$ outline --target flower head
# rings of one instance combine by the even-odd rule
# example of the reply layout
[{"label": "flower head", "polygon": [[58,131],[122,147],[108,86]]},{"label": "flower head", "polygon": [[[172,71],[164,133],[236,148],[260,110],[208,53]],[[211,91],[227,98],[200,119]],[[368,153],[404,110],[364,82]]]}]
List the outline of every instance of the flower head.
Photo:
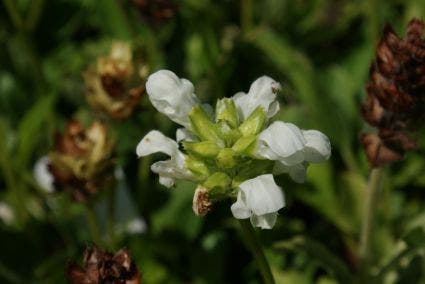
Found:
[{"label": "flower head", "polygon": [[98,122],[94,122],[90,127],[84,128],[80,122],[73,120],[68,123],[65,133],[56,135],[55,147],[48,156],[43,158],[38,161],[34,169],[34,174],[39,183],[46,191],[51,192],[55,190],[61,191],[62,190],[69,191],[74,200],[79,201],[85,201],[94,195],[113,180],[115,163],[113,154],[114,144],[112,140],[108,137],[106,127],[102,124]]},{"label": "flower head", "polygon": [[366,152],[369,163],[372,167],[378,167],[402,159],[406,152],[415,148],[416,143],[409,133],[419,130],[425,118],[425,98],[423,94],[425,90],[425,69],[424,65],[425,57],[425,25],[423,21],[414,18],[408,25],[404,40],[399,38],[390,26],[386,26],[376,50],[376,56],[371,66],[369,80],[366,87],[367,98],[362,108],[363,117],[370,125],[377,128],[377,133],[367,133],[362,136],[362,142]]},{"label": "flower head", "polygon": [[97,61],[96,66],[90,66],[84,74],[84,77],[87,88],[87,101],[94,109],[110,116],[115,119],[123,119],[128,117],[137,106],[144,91],[144,87],[141,85],[142,81],[141,70],[134,70],[131,47],[128,43],[120,42],[114,42],[111,47],[110,54],[104,57],[100,57]]},{"label": "flower head", "polygon": [[134,284],[140,284],[140,275],[135,264],[131,259],[129,251],[125,249],[120,249],[117,253],[113,254],[102,250],[95,246],[87,248],[84,253],[83,266],[73,263],[67,268],[67,277],[71,284],[77,284],[88,283],[92,284],[111,283]]},{"label": "flower head", "polygon": [[235,218],[242,219],[249,218],[254,226],[271,229],[275,223],[279,210],[285,206],[282,189],[274,182],[273,175],[288,173],[296,182],[304,182],[307,166],[311,163],[319,163],[329,158],[331,149],[328,138],[317,130],[302,130],[293,124],[277,121],[269,124],[269,120],[280,110],[276,95],[281,85],[271,78],[266,76],[261,77],[252,84],[248,93],[239,93],[232,97],[218,100],[214,112],[210,106],[201,105],[194,93],[194,86],[188,80],[179,78],[170,71],[162,70],[149,76],[147,84],[147,92],[152,103],[158,110],[184,127],[177,130],[176,136],[178,143],[155,130],[148,133],[138,145],[136,151],[140,157],[157,152],[163,152],[172,158],[168,160],[154,163],[150,169],[160,175],[160,183],[169,187],[178,179],[186,179],[198,183],[193,202],[193,211],[200,217],[210,212],[215,201],[230,198],[237,201],[230,207]]}]

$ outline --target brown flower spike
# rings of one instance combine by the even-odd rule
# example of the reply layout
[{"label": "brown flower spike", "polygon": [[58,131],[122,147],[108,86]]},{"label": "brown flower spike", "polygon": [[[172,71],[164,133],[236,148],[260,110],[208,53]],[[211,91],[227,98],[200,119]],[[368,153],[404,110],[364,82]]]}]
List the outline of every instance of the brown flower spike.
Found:
[{"label": "brown flower spike", "polygon": [[95,246],[88,247],[84,253],[83,266],[74,263],[69,266],[67,270],[67,277],[70,284],[141,284],[140,275],[134,263],[131,259],[130,253],[126,249],[122,249],[113,255],[100,249]]},{"label": "brown flower spike", "polygon": [[132,60],[132,52],[129,44],[122,42],[114,42],[111,47],[110,55],[98,59],[96,66],[90,66],[84,74],[84,77],[87,89],[87,100],[92,108],[115,119],[125,119],[131,115],[138,104],[144,91],[143,82],[143,69],[135,70]]},{"label": "brown flower spike", "polygon": [[141,15],[144,20],[153,25],[158,25],[172,18],[175,14],[177,9],[177,5],[171,0],[133,0],[133,3]]},{"label": "brown flower spike", "polygon": [[367,133],[362,136],[361,140],[371,167],[379,167],[402,159],[406,152],[416,148],[416,140],[410,135],[421,127],[425,117],[425,41],[424,37],[425,25],[423,21],[414,18],[408,25],[405,38],[401,40],[388,24],[384,29],[383,34],[377,47],[376,56],[370,70],[369,82],[366,87],[367,98],[362,107],[362,114],[365,120],[372,126],[377,128],[377,134]]},{"label": "brown flower spike", "polygon": [[80,122],[73,120],[68,123],[65,134],[56,134],[54,150],[48,154],[50,162],[48,168],[54,178],[54,185],[56,189],[69,191],[75,201],[83,202],[114,181],[114,168],[115,164],[113,154],[114,144],[107,134],[106,127],[99,122],[93,122],[91,126],[84,129]]}]

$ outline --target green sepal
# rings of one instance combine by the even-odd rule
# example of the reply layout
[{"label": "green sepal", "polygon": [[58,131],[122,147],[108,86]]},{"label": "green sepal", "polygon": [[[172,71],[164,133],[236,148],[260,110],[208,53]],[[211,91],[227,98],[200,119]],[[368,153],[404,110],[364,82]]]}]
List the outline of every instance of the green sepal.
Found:
[{"label": "green sepal", "polygon": [[239,129],[243,136],[254,135],[258,134],[264,127],[266,122],[266,114],[262,107],[258,106],[250,115],[239,127]]},{"label": "green sepal", "polygon": [[236,128],[239,124],[239,120],[237,110],[234,102],[233,99],[228,98],[224,98],[222,99],[217,101],[216,108],[216,121],[218,122],[223,121],[228,123],[231,128]]},{"label": "green sepal", "polygon": [[210,172],[207,165],[202,161],[197,159],[192,156],[187,156],[186,160],[185,161],[186,168],[189,169],[194,176],[196,180],[205,180],[210,174]]},{"label": "green sepal", "polygon": [[217,143],[219,146],[224,144],[221,138],[220,138],[218,129],[214,122],[210,118],[201,106],[197,105],[198,106],[194,106],[189,114],[189,118],[191,123],[192,131],[202,140],[212,141]]},{"label": "green sepal", "polygon": [[217,156],[221,148],[214,142],[210,141],[195,142],[191,142],[185,141],[186,142],[182,142],[183,147],[186,151],[190,153],[201,157],[209,158],[213,158]]},{"label": "green sepal", "polygon": [[208,177],[206,181],[202,184],[204,187],[208,189],[209,195],[213,198],[218,195],[224,195],[229,188],[232,181],[230,177],[226,174],[222,172],[215,172],[215,173]]},{"label": "green sepal", "polygon": [[272,172],[275,161],[265,160],[250,160],[246,162],[245,162],[243,166],[236,176],[233,179],[232,184],[232,188],[235,188],[239,186],[239,184],[249,179],[265,174],[270,173]]},{"label": "green sepal", "polygon": [[233,149],[229,148],[223,148],[219,153],[216,158],[218,167],[224,169],[230,169],[236,167],[238,163],[237,159],[237,155],[238,155]]},{"label": "green sepal", "polygon": [[220,137],[225,141],[225,145],[229,147],[233,145],[242,135],[238,129],[236,128],[231,128],[229,124],[225,121],[221,121],[217,123],[217,125],[220,133]]},{"label": "green sepal", "polygon": [[257,135],[247,135],[249,136],[244,136],[238,139],[234,144],[232,148],[235,152],[250,155],[254,150],[256,143],[257,139]]}]

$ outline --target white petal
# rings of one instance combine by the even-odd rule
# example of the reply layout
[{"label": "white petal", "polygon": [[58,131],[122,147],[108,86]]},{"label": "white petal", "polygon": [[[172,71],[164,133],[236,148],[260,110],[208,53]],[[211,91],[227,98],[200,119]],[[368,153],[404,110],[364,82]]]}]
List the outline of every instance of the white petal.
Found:
[{"label": "white petal", "polygon": [[322,133],[318,131],[314,130],[305,130],[307,131],[302,131],[303,135],[307,142],[304,149],[305,160],[309,162],[317,163],[326,160],[330,157],[331,153],[331,146],[328,137]]},{"label": "white petal", "polygon": [[260,216],[254,215],[252,215],[250,219],[251,223],[254,227],[259,227],[262,229],[272,229],[274,226],[275,225],[278,213],[268,213],[270,214],[265,214]]},{"label": "white petal", "polygon": [[265,174],[245,181],[239,185],[239,189],[243,192],[245,199],[245,204],[254,214],[258,216],[270,213],[276,212],[280,209],[284,207],[285,203],[283,193],[280,187],[274,182],[273,175],[269,174]]},{"label": "white petal", "polygon": [[189,113],[195,105],[199,104],[199,100],[194,93],[194,86],[189,80],[178,78],[174,73],[168,70],[160,70],[149,76],[146,85],[146,89],[150,100],[153,106],[160,112],[168,116],[171,120],[188,128],[190,127],[190,124],[188,116]]},{"label": "white petal", "polygon": [[306,143],[306,140],[302,134],[301,130],[293,124],[280,121],[276,121],[270,125],[267,129],[263,130],[259,135],[257,147],[255,155],[259,158],[274,160],[278,160],[287,165],[292,165],[300,163],[304,160],[304,155],[302,151]]},{"label": "white petal", "polygon": [[247,206],[245,202],[245,200],[244,193],[240,191],[239,190],[236,202],[231,205],[231,210],[234,217],[238,219],[245,219],[250,217],[252,213],[250,209]]},{"label": "white petal", "polygon": [[193,142],[198,140],[195,134],[189,130],[185,128],[178,128],[176,132],[176,140],[179,144],[180,141],[186,141]]},{"label": "white petal", "polygon": [[288,166],[284,164],[279,161],[276,161],[276,162],[273,169],[273,174],[278,175],[284,173],[288,173],[290,176],[295,182],[302,183],[305,181],[306,175],[306,168],[309,164],[305,162],[289,166]]},{"label": "white petal", "polygon": [[161,152],[166,154],[170,156],[174,156],[178,150],[178,144],[173,140],[165,136],[161,132],[153,130],[146,134],[145,136],[139,143],[136,148],[136,152],[139,157],[146,156],[157,152]]},{"label": "white petal", "polygon": [[164,186],[168,188],[171,188],[175,183],[175,179],[170,177],[167,177],[159,175],[159,183]]},{"label": "white petal", "polygon": [[174,159],[169,160],[156,162],[151,165],[151,170],[155,173],[159,174],[160,178],[159,182],[166,187],[170,187],[174,185],[176,179],[192,179],[192,174],[185,168],[184,159],[182,163]]},{"label": "white petal", "polygon": [[43,189],[48,193],[51,193],[55,191],[54,186],[54,178],[52,174],[50,172],[48,168],[49,162],[50,162],[48,156],[44,156],[38,160],[35,165],[33,171],[34,177],[38,183],[41,187]]},{"label": "white petal", "polygon": [[146,221],[141,217],[136,217],[128,222],[126,225],[126,231],[130,234],[141,234],[145,232],[146,232],[147,228]]},{"label": "white petal", "polygon": [[271,78],[267,76],[262,76],[253,82],[250,87],[248,94],[240,93],[235,94],[232,98],[234,101],[242,120],[246,119],[258,106],[262,107],[266,113],[268,118],[272,117],[277,113],[279,109],[279,105],[276,99],[276,94],[281,88],[280,84]]}]

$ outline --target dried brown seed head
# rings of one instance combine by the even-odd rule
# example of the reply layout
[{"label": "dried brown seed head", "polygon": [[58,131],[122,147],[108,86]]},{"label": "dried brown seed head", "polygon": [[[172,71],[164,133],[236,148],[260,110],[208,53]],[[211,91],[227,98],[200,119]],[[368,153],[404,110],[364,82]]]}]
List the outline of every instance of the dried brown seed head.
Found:
[{"label": "dried brown seed head", "polygon": [[114,255],[108,252],[103,251],[95,246],[88,247],[84,253],[83,266],[80,266],[74,263],[68,266],[67,273],[67,277],[71,284],[101,284],[105,283],[118,284],[140,284],[140,274],[131,258],[129,251],[125,249],[121,249]]},{"label": "dried brown seed head", "polygon": [[70,192],[74,200],[79,201],[85,201],[114,180],[113,176],[115,164],[113,155],[114,145],[112,139],[108,136],[106,127],[102,124],[98,122],[94,122],[90,127],[85,128],[77,121],[71,121],[63,134],[57,134],[54,149],[49,154],[49,171],[53,174],[54,180],[55,188],[59,190],[65,190]]},{"label": "dried brown seed head", "polygon": [[365,135],[362,140],[369,161],[372,167],[381,166],[399,160],[404,156],[405,152],[414,149],[416,144],[410,134],[420,129],[425,121],[425,41],[424,37],[425,25],[423,21],[414,19],[409,23],[404,40],[398,37],[390,26],[386,25],[376,50],[376,56],[371,66],[369,80],[366,87],[367,98],[362,107],[362,112],[364,119],[379,130],[375,136]]}]

